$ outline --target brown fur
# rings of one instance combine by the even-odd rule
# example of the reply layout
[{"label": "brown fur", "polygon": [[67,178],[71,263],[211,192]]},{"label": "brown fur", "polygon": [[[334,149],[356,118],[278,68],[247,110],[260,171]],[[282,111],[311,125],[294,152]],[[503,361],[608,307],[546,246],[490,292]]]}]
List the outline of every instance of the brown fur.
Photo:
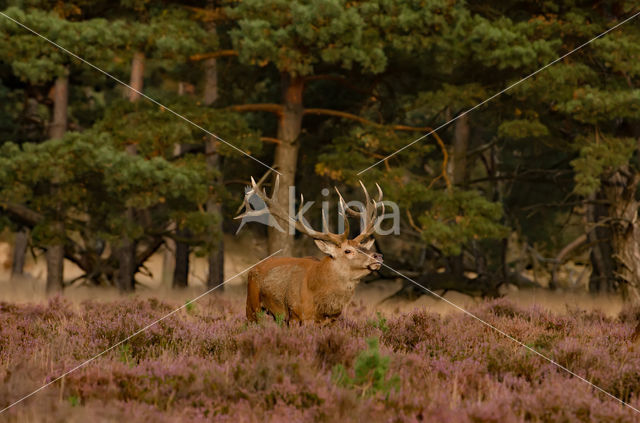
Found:
[{"label": "brown fur", "polygon": [[[319,232],[307,225],[302,215],[304,199],[301,195],[299,216],[295,219],[288,215],[288,211],[277,202],[280,178],[276,177],[271,197],[260,186],[266,175],[257,183],[251,177],[251,189],[246,192],[243,204],[239,210],[245,209],[244,213],[235,218],[241,219],[269,214],[287,225],[293,222],[297,230],[313,238],[316,246],[328,256],[321,260],[310,258],[269,258],[250,271],[248,279],[248,290],[246,311],[249,321],[257,321],[257,314],[263,310],[275,317],[280,315],[288,323],[292,320],[305,321],[310,320],[319,321],[336,319],[352,297],[357,283],[364,276],[382,265],[382,255],[370,251],[375,241],[372,237],[376,227],[378,205],[385,214],[381,188],[376,184],[378,191],[378,200],[371,199],[364,184],[360,181],[365,197],[365,210],[359,211],[350,208],[339,193],[340,207],[344,228],[341,234],[333,233],[327,231]],[[359,218],[366,223],[363,230],[353,239],[349,240],[349,216]],[[254,209],[249,200],[253,195],[257,195],[267,207],[260,209]],[[328,227],[325,214],[323,209],[323,227]]]},{"label": "brown fur", "polygon": [[248,290],[246,311],[248,320],[253,321],[257,319],[257,313],[264,310],[273,316],[281,315],[287,323],[291,321],[323,321],[337,318],[351,299],[359,279],[371,272],[371,268],[380,268],[381,256],[376,254],[374,258],[367,247],[348,239],[340,246],[320,242],[319,246],[328,256],[321,260],[311,258],[274,257],[265,261],[250,271],[248,277]]}]

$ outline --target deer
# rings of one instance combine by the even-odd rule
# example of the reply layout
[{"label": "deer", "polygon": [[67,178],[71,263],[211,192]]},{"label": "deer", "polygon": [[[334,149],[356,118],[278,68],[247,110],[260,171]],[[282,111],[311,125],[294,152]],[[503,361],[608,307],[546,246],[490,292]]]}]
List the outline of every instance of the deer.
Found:
[{"label": "deer", "polygon": [[[313,239],[318,249],[327,256],[322,259],[311,257],[272,257],[255,266],[248,274],[246,316],[249,321],[256,322],[262,311],[276,319],[282,319],[288,325],[292,322],[312,322],[328,324],[336,320],[351,300],[358,282],[365,276],[380,269],[383,263],[382,254],[373,251],[374,240],[373,235],[379,218],[377,212],[379,204],[384,216],[383,192],[377,183],[378,200],[371,199],[364,184],[360,182],[366,201],[364,210],[359,211],[348,207],[336,186],[340,204],[339,212],[344,222],[344,232],[340,234],[330,232],[324,210],[322,214],[324,232],[316,231],[308,225],[302,215],[304,198],[301,194],[299,210],[294,220],[276,200],[280,180],[276,177],[270,198],[260,186],[264,178],[257,184],[251,177],[251,189],[246,192],[244,201],[239,210],[246,210],[235,219],[269,213],[288,227],[289,221],[293,222],[296,230]],[[364,219],[364,227],[356,237],[349,239],[349,216]],[[255,194],[265,203],[266,208],[258,210],[250,208],[249,199]]]}]

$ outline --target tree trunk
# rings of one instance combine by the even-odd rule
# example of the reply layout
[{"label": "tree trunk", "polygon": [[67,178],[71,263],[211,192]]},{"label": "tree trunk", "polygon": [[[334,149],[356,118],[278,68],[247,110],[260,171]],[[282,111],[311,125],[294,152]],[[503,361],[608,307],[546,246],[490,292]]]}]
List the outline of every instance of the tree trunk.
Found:
[{"label": "tree trunk", "polygon": [[605,188],[610,205],[610,216],[614,219],[611,224],[611,232],[612,236],[611,243],[615,265],[615,275],[624,299],[634,305],[640,305],[640,228],[638,224],[638,209],[640,205],[636,198],[636,191],[640,178],[640,173],[631,174],[629,168],[625,173],[618,172],[610,178]]},{"label": "tree trunk", "polygon": [[220,286],[219,291],[224,289],[223,281],[224,283],[224,242],[221,234],[215,250],[208,255],[208,265],[207,288],[210,289]]},{"label": "tree trunk", "polygon": [[[135,282],[134,275],[136,270],[135,257],[135,247],[133,241],[128,236],[124,236],[120,242],[116,255],[118,258],[118,269],[116,272],[116,283],[120,291],[123,292],[133,291],[135,288]],[[133,220],[133,215],[131,210],[127,210],[127,220]]]},{"label": "tree trunk", "polygon": [[[175,264],[172,288],[185,288],[188,286],[189,264],[189,245],[183,242],[176,242],[175,260]],[[181,237],[186,237],[190,234],[185,230],[180,230],[176,233]]]},{"label": "tree trunk", "polygon": [[[298,139],[301,129],[303,110],[302,100],[304,84],[303,78],[293,77],[286,73],[282,73],[283,110],[278,123],[278,138],[281,142],[276,145],[274,165],[276,169],[280,174],[280,189],[277,195],[277,202],[282,205],[285,210],[289,210],[293,205],[289,200],[289,187],[294,187],[299,146]],[[290,226],[292,230],[288,231],[287,226],[283,226],[284,232],[281,232],[269,226],[268,233],[269,237],[268,242],[269,253],[273,253],[282,248],[282,255],[292,255],[293,245],[293,222]],[[292,218],[296,213],[290,213]]]},{"label": "tree trunk", "polygon": [[[48,246],[46,253],[47,269],[47,275],[46,288],[47,292],[52,293],[61,291],[63,287],[64,257],[64,247],[62,243],[64,241],[58,241],[60,242]],[[55,232],[60,232],[64,229],[62,223],[57,222],[51,225]]]},{"label": "tree trunk", "polygon": [[49,135],[50,139],[58,139],[63,137],[67,129],[68,121],[67,112],[68,114],[68,101],[69,87],[68,70],[64,75],[57,78],[55,84],[53,92],[53,109],[52,120],[49,129]]},{"label": "tree trunk", "polygon": [[172,287],[173,283],[173,277],[175,270],[175,256],[176,244],[174,240],[170,238],[166,238],[164,242],[165,244],[165,248],[163,254],[162,281],[162,285],[167,288]]},{"label": "tree trunk", "polygon": [[[459,187],[464,186],[467,174],[467,160],[466,160],[468,149],[470,132],[468,115],[464,115],[455,122],[453,142],[448,172],[449,172],[451,183],[455,186]],[[464,252],[449,259],[451,270],[455,278],[462,281],[464,278]]]},{"label": "tree trunk", "polygon": [[[218,199],[212,198],[206,204],[207,212],[217,215],[219,219],[216,232],[219,234],[220,238],[215,249],[208,254],[208,263],[207,288],[212,289],[222,284],[224,280],[224,252],[222,207]],[[218,83],[217,62],[215,58],[209,58],[204,62],[205,81],[203,97],[203,102],[205,106],[210,106],[216,102],[219,96]],[[207,167],[210,169],[216,169],[220,171],[220,179],[212,182],[219,186],[222,184],[222,180],[221,158],[217,152],[219,143],[214,137],[208,136],[206,140],[205,150]],[[215,34],[216,28],[214,23],[209,23],[208,30],[210,33]],[[213,1],[209,0],[207,4],[207,8],[214,9]],[[224,289],[223,285],[218,289]]]},{"label": "tree trunk", "polygon": [[15,232],[13,255],[12,260],[11,279],[22,277],[24,274],[24,268],[27,248],[28,244],[29,231],[27,228],[23,228]]},{"label": "tree trunk", "polygon": [[[216,102],[219,96],[218,87],[218,82],[217,63],[216,58],[207,58],[204,63],[204,83],[203,102],[205,106],[209,106]],[[216,28],[215,23],[211,22],[208,25],[207,31],[213,35],[211,36],[216,36]],[[208,2],[208,7],[211,2]]]},{"label": "tree trunk", "polygon": [[470,129],[468,115],[464,115],[457,119],[455,123],[452,152],[451,156],[450,167],[451,183],[458,186],[464,185],[466,181],[467,171],[467,158],[470,134]]},{"label": "tree trunk", "polygon": [[144,53],[139,51],[135,51],[133,55],[131,66],[130,82],[129,84],[133,89],[128,89],[128,98],[131,102],[135,102],[141,97],[141,93],[143,89],[144,78],[145,58]]},{"label": "tree trunk", "polygon": [[[53,240],[47,247],[46,255],[47,267],[47,273],[46,288],[47,292],[57,292],[63,290],[64,254],[64,243],[65,237],[61,203],[59,203],[56,212],[57,215],[51,226],[53,234]],[[68,120],[67,116],[68,112],[68,105],[69,83],[68,71],[63,75],[58,77],[55,83],[53,95],[53,107],[52,120],[49,129],[49,135],[51,139],[58,139],[62,137],[67,129]],[[52,196],[57,196],[57,180],[52,180]]]},{"label": "tree trunk", "polygon": [[208,106],[212,105],[218,98],[218,89],[217,66],[217,62],[215,58],[209,58],[204,62],[205,78],[205,83],[203,97],[203,103]]},{"label": "tree trunk", "polygon": [[[223,229],[223,222],[222,207],[218,199],[214,198],[210,198],[207,202],[206,206],[207,212],[217,215],[219,220],[216,230],[219,239],[216,244],[216,248],[208,254],[208,265],[207,288],[211,289],[222,284],[224,280],[224,252]],[[219,167],[220,156],[217,153],[218,142],[212,137],[208,137],[205,148],[207,157],[207,167],[211,169],[215,169]],[[222,180],[214,181],[216,185],[221,186]],[[219,289],[224,289],[222,285]]]},{"label": "tree trunk", "polygon": [[[124,292],[134,290],[135,286],[135,274],[137,270],[137,265],[135,261],[136,242],[129,237],[126,233],[121,240],[117,252],[119,266],[116,277],[116,282],[120,291]],[[129,89],[128,94],[128,98],[131,102],[135,102],[141,97],[140,93],[143,89],[144,77],[145,57],[143,52],[136,51],[133,56],[131,66],[130,82],[129,84],[134,90]],[[134,209],[128,208],[125,213],[127,222],[132,222],[134,218]],[[126,148],[127,153],[131,155],[137,154],[137,148],[135,144],[128,144]]]},{"label": "tree trunk", "polygon": [[590,255],[590,259],[592,270],[589,280],[589,291],[593,293],[606,292],[613,292],[616,288],[616,283],[614,273],[614,266],[613,253],[611,241],[612,237],[611,229],[610,225],[603,225],[602,221],[610,216],[611,210],[606,205],[598,204],[596,200],[605,200],[604,186],[599,193],[590,196],[591,204],[586,205],[586,219],[589,226],[587,229],[588,235],[588,242],[592,245]]},{"label": "tree trunk", "polygon": [[[162,283],[163,287],[169,288],[173,288],[173,282],[175,269],[176,257],[175,259],[176,249],[176,241],[172,238],[166,237],[164,240],[164,244],[165,246],[163,254],[162,279]],[[172,221],[168,230],[171,231],[175,230],[175,223]]]},{"label": "tree trunk", "polygon": [[[188,243],[181,241],[175,241],[175,262],[173,276],[172,287],[177,288],[183,288],[188,286],[189,264],[190,247]],[[179,157],[182,153],[183,149],[183,144],[175,144],[173,153],[175,157]],[[190,234],[188,230],[176,230],[176,234],[181,238],[188,238]]]}]

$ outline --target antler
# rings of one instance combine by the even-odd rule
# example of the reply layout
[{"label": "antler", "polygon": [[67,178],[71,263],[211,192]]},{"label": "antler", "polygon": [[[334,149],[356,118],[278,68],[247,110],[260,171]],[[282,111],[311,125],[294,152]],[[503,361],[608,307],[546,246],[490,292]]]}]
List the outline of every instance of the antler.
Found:
[{"label": "antler", "polygon": [[360,211],[354,210],[347,206],[347,205],[337,188],[336,191],[338,193],[342,210],[344,210],[352,216],[360,218],[364,220],[365,226],[359,235],[354,238],[354,241],[361,242],[374,234],[378,215],[377,212],[378,204],[382,205],[382,215],[384,215],[385,206],[382,202],[383,194],[382,190],[376,182],[376,186],[378,191],[378,200],[371,199],[367,190],[361,180],[359,182],[365,196],[365,211]]},{"label": "antler", "polygon": [[[290,221],[294,223],[297,230],[313,238],[330,242],[339,245],[346,240],[349,234],[349,224],[344,208],[341,210],[345,225],[345,231],[341,234],[335,234],[328,231],[327,218],[323,209],[322,214],[323,224],[328,232],[319,232],[307,225],[302,213],[304,205],[304,199],[302,194],[298,212],[295,219],[289,216],[288,212],[277,201],[277,194],[279,187],[279,176],[276,177],[271,197],[268,197],[265,190],[261,186],[262,182],[266,179],[266,174],[257,184],[251,176],[251,190],[246,193],[243,203],[238,212],[245,207],[245,212],[235,217],[237,219],[249,216],[257,216],[270,214],[284,223],[288,227]],[[267,207],[263,209],[256,210],[250,206],[249,199],[255,194],[264,201]]]}]

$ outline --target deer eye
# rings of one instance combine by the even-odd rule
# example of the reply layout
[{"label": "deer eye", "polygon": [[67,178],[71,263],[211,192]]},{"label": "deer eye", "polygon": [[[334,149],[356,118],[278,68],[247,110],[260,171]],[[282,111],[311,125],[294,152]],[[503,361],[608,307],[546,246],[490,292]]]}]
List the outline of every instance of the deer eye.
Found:
[{"label": "deer eye", "polygon": [[347,254],[349,254],[353,251],[349,249],[348,249],[344,251],[346,255]]}]

